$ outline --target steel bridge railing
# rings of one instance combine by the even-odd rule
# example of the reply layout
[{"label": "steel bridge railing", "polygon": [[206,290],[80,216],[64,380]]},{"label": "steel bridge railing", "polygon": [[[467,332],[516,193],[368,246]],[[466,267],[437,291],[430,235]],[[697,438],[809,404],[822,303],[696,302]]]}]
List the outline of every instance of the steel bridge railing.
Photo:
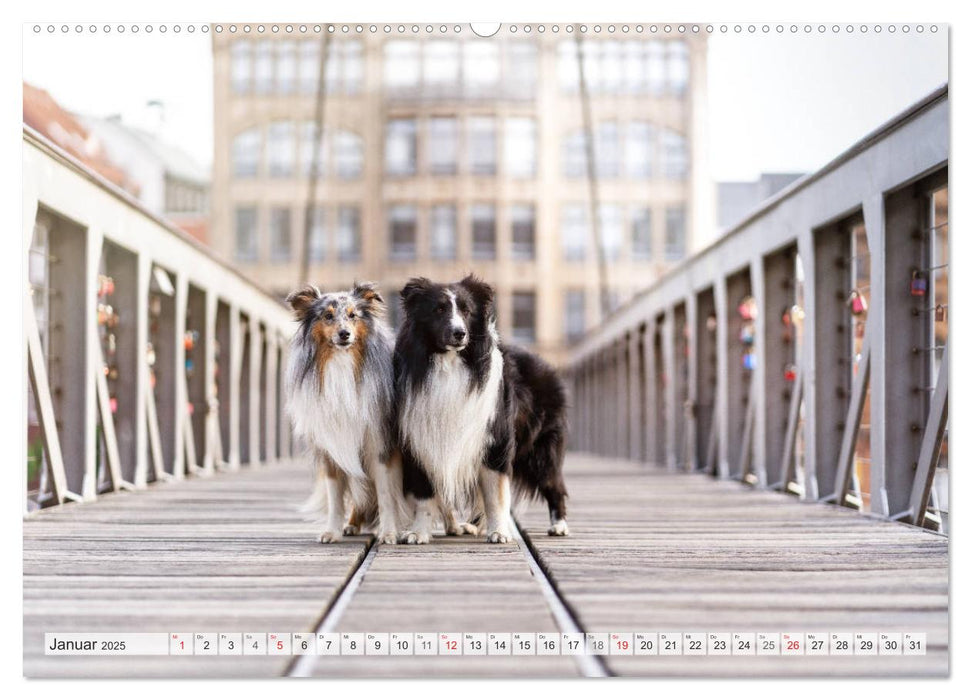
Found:
[{"label": "steel bridge railing", "polygon": [[948,88],[944,86],[872,133],[823,168],[792,185],[587,334],[570,352],[567,371],[572,392],[572,448],[598,454],[655,462],[673,469],[699,470],[815,500],[831,502],[945,531],[947,514],[948,301],[948,203],[949,121]]},{"label": "steel bridge railing", "polygon": [[91,501],[103,492],[142,488],[153,482],[268,462],[290,456],[289,426],[282,413],[281,376],[292,321],[284,306],[183,232],[145,210],[138,202],[32,130],[24,127],[22,265],[27,274],[23,296],[24,341],[26,349],[25,400],[26,479],[25,512],[67,501]]}]

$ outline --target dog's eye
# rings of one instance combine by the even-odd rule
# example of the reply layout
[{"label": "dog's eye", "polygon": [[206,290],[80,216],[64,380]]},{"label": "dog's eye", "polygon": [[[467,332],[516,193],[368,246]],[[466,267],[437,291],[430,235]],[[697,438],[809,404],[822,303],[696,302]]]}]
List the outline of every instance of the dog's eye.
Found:
[{"label": "dog's eye", "polygon": [[355,314],[353,311],[349,311],[351,312],[348,312],[348,318],[351,319],[355,318]]},{"label": "dog's eye", "polygon": [[327,312],[324,316],[325,320],[330,321],[332,321],[334,317],[332,313],[331,312]]},{"label": "dog's eye", "polygon": [[440,304],[437,309],[437,313],[441,314],[445,313],[447,309],[447,305],[443,304]]}]

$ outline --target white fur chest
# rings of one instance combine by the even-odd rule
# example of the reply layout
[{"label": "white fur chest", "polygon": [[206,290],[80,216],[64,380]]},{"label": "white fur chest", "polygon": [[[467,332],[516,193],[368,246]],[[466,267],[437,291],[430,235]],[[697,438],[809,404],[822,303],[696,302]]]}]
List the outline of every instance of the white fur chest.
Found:
[{"label": "white fur chest", "polygon": [[356,381],[353,357],[347,352],[338,352],[327,362],[319,388],[314,377],[300,383],[291,397],[290,410],[295,432],[305,438],[316,449],[326,452],[339,468],[353,477],[364,478],[365,474],[361,461],[367,430],[371,424],[372,402]]},{"label": "white fur chest", "polygon": [[491,443],[491,426],[496,410],[502,375],[503,362],[501,353],[497,347],[492,351],[489,375],[481,389],[473,389],[471,381],[471,373],[457,353],[450,352],[434,355],[428,375],[420,390],[409,393],[403,398],[399,417],[401,430],[415,456],[419,458],[439,494],[447,503],[456,504],[473,488],[486,449]]}]

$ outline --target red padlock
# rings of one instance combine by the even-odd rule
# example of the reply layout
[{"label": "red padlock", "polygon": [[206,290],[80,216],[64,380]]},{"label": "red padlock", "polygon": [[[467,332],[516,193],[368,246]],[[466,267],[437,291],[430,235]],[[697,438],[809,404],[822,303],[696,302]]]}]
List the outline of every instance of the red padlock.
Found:
[{"label": "red padlock", "polygon": [[910,294],[913,296],[925,296],[927,291],[927,276],[921,271],[916,269],[912,271],[912,278],[910,284]]},{"label": "red padlock", "polygon": [[795,365],[791,363],[785,365],[783,374],[786,381],[791,382],[795,381],[797,372],[797,369]]},{"label": "red padlock", "polygon": [[851,292],[847,302],[852,314],[855,316],[863,315],[867,311],[868,307],[865,297],[857,290],[855,289],[851,291]]}]

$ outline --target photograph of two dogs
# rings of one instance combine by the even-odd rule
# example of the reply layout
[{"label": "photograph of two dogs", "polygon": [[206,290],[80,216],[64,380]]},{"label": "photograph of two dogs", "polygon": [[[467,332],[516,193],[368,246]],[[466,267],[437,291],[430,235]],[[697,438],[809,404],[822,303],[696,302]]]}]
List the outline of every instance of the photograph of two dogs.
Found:
[{"label": "photograph of two dogs", "polygon": [[517,502],[543,497],[549,508],[551,536],[568,536],[563,463],[567,436],[566,395],[563,383],[549,364],[530,352],[501,342],[497,331],[494,289],[472,274],[455,283],[444,284],[413,277],[401,291],[403,321],[396,335],[386,320],[387,305],[375,283],[358,283],[349,291],[325,292],[311,285],[287,296],[299,325],[292,339],[286,377],[286,400],[295,435],[305,443],[314,462],[314,489],[304,508],[326,522],[319,541],[328,544],[370,530],[381,544],[427,544],[440,523],[446,535],[483,536],[488,543],[506,543],[512,540],[512,511]]}]

